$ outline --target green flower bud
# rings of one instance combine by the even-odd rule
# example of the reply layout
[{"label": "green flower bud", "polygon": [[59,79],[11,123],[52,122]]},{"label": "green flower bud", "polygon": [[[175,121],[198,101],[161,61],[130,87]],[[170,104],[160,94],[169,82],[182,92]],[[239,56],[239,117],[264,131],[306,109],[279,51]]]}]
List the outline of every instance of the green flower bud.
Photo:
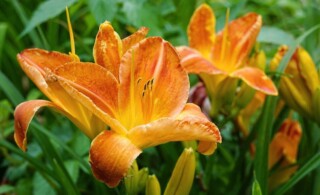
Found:
[{"label": "green flower bud", "polygon": [[196,163],[195,154],[192,148],[186,148],[180,156],[173,171],[170,179],[165,190],[164,195],[174,195],[172,194],[181,195],[186,195],[190,192],[194,178]]}]

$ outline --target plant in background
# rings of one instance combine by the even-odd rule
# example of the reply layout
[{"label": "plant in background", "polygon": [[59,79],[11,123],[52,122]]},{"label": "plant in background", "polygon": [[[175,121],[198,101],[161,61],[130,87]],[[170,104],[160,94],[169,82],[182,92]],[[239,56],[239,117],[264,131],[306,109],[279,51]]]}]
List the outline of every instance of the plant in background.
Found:
[{"label": "plant in background", "polygon": [[[225,28],[217,34],[215,34],[215,17],[211,8],[207,5],[203,4],[195,11],[190,21],[188,28],[189,47],[184,46],[178,47],[178,51],[181,57],[182,66],[186,69],[188,73],[197,73],[205,83],[211,102],[211,113],[214,117],[225,106],[228,114],[229,107],[232,103],[238,84],[238,80],[240,79],[251,87],[266,94],[273,95],[277,95],[277,90],[270,79],[266,76],[264,72],[258,68],[247,66],[246,62],[261,27],[262,20],[260,15],[253,13],[249,13],[244,16],[226,24]],[[226,21],[228,22],[228,18],[229,14],[227,13]]]},{"label": "plant in background", "polygon": [[[43,106],[48,106],[54,108],[67,116],[88,135],[93,139],[90,150],[90,162],[94,176],[111,187],[117,186],[122,178],[126,175],[129,168],[143,149],[172,141],[180,141],[199,140],[198,152],[208,155],[212,154],[221,140],[219,129],[202,114],[199,108],[194,104],[186,103],[189,91],[189,82],[187,74],[180,65],[179,57],[175,50],[170,44],[159,37],[144,38],[146,30],[142,29],[126,39],[121,40],[108,21],[100,25],[100,26],[94,46],[94,52],[95,63],[85,62],[80,62],[73,47],[71,54],[67,55],[57,52],[51,52],[39,49],[28,49],[18,54],[18,59],[22,68],[36,84],[52,101],[34,100],[22,103],[15,110],[15,140],[20,148],[26,150],[26,135],[28,126],[36,111]],[[98,118],[99,122],[110,127],[107,131],[104,126],[94,126],[97,122],[91,118]]]}]

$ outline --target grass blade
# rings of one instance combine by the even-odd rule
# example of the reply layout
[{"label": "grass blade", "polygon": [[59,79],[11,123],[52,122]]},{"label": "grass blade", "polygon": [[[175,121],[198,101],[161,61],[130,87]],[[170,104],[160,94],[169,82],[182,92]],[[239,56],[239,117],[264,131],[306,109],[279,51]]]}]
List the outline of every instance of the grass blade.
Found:
[{"label": "grass blade", "polygon": [[3,73],[4,72],[0,71],[0,87],[6,95],[14,105],[15,106],[16,106],[20,103],[24,101],[24,99],[22,95],[21,94],[11,82]]},{"label": "grass blade", "polygon": [[23,36],[29,32],[37,26],[43,22],[58,15],[65,10],[65,8],[73,4],[76,0],[48,0],[50,1],[45,1],[39,5],[37,9],[34,12],[31,18],[23,32],[22,32],[20,36]]},{"label": "grass blade", "polygon": [[0,23],[0,60],[2,55],[2,51],[5,41],[5,37],[7,30],[8,27],[6,23]]},{"label": "grass blade", "polygon": [[32,124],[31,122],[31,127],[32,127],[44,134],[51,140],[53,140],[55,142],[62,148],[66,151],[73,157],[78,160],[78,161],[82,167],[83,168],[89,173],[90,171],[90,166],[88,162],[83,159],[83,158],[78,155],[69,147],[59,139],[55,136],[49,131],[42,126],[34,122]]},{"label": "grass blade", "polygon": [[281,45],[283,44],[288,45],[294,42],[295,41],[293,36],[290,34],[278,28],[273,27],[269,27],[265,26],[266,27],[262,27],[261,31],[258,37],[258,41],[260,42],[264,42],[276,44]]},{"label": "grass blade", "polygon": [[55,178],[53,172],[42,164],[36,159],[19,149],[15,146],[9,142],[4,139],[1,139],[0,142],[0,147],[3,147],[9,150],[18,155],[29,162],[29,163],[42,173],[45,173],[53,178]]},{"label": "grass blade", "polygon": [[304,177],[312,171],[317,168],[320,167],[320,152],[319,152],[315,155],[302,167],[290,178],[288,182],[279,188],[275,193],[275,195],[279,195],[283,194],[293,186]]},{"label": "grass blade", "polygon": [[56,175],[60,184],[62,185],[63,189],[66,193],[67,194],[71,194],[71,195],[75,194],[79,194],[78,190],[75,184],[72,180],[65,166],[61,157],[58,153],[55,148],[52,144],[42,132],[38,131],[33,131],[33,134],[36,138],[48,160],[49,160]]}]

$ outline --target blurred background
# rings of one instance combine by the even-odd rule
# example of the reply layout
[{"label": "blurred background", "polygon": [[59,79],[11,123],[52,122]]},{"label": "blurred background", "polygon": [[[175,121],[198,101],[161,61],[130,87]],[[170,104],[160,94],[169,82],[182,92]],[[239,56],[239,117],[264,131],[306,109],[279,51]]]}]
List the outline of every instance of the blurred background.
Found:
[{"label": "blurred background", "polygon": [[[200,0],[49,0],[45,1],[37,0],[30,1],[18,0],[0,0],[0,7],[0,188],[0,194],[37,194],[41,195],[62,194],[126,194],[123,185],[111,190],[92,176],[88,160],[88,152],[90,145],[90,140],[84,135],[66,118],[48,109],[41,110],[31,124],[28,137],[28,150],[25,154],[17,147],[13,139],[13,116],[14,108],[21,102],[32,99],[46,99],[22,71],[16,59],[16,55],[24,49],[34,47],[66,53],[70,52],[70,45],[65,8],[68,7],[75,37],[76,52],[82,61],[93,61],[92,50],[99,24],[106,20],[110,21],[122,39],[136,31],[139,27],[144,26],[150,29],[148,36],[161,36],[175,46],[188,45],[186,30],[192,13],[200,4],[205,2],[213,8],[217,21],[217,32],[224,27],[226,11],[230,7],[230,21],[249,12],[256,12],[263,16],[263,26],[258,38],[259,48],[265,51],[268,65],[280,45],[292,43],[301,35],[309,29],[320,23],[320,0],[267,0],[263,1],[253,0],[210,0],[206,1]],[[247,151],[244,156],[240,156],[242,139],[232,131],[232,124],[227,124],[222,127],[224,141],[219,147],[213,158],[200,156],[200,161],[208,161],[212,164],[209,188],[201,178],[202,174],[198,171],[191,194],[250,194],[253,180],[253,161]],[[148,167],[150,172],[156,174],[164,189],[176,161],[183,149],[181,143],[170,143],[154,148],[147,149],[138,159],[139,167]],[[302,165],[316,153],[319,152],[319,144],[320,130],[318,125],[313,128],[306,130],[301,142],[299,153]],[[320,194],[320,163],[317,168],[302,179],[287,191],[287,194]],[[318,29],[303,40],[302,45],[310,54],[319,70],[320,60],[320,30]],[[192,86],[199,80],[195,75],[190,76]]]}]

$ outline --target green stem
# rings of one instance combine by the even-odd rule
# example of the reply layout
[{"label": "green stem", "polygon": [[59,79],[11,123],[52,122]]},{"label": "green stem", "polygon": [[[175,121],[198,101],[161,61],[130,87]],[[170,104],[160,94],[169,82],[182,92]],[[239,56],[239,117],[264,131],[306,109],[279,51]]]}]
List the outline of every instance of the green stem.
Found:
[{"label": "green stem", "polygon": [[257,137],[256,150],[256,154],[254,164],[254,169],[256,173],[256,178],[260,185],[262,194],[267,194],[268,178],[268,157],[269,141],[270,141],[273,124],[274,118],[274,112],[277,98],[275,97],[269,97],[271,96],[267,97],[267,98],[263,108],[261,117],[259,123],[259,131]]}]

